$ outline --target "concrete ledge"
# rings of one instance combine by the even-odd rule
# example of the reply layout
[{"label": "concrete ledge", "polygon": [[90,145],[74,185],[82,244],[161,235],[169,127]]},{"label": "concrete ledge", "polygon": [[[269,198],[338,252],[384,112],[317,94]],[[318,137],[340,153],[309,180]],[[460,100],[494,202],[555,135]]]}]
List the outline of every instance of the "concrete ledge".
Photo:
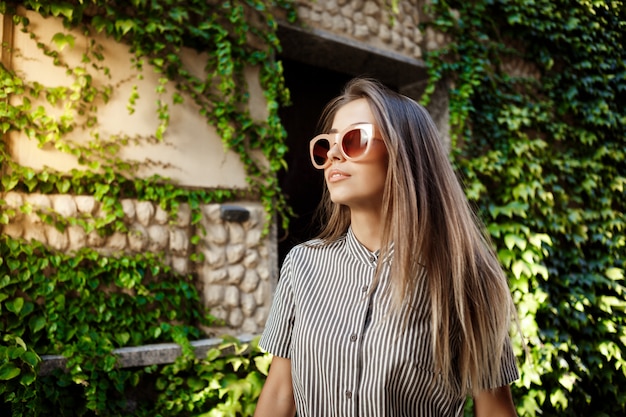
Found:
[{"label": "concrete ledge", "polygon": [[[172,363],[181,355],[182,351],[181,347],[175,343],[163,343],[161,344],[156,344],[133,347],[125,347],[116,349],[112,352],[118,357],[118,368],[142,367],[152,365],[156,365]],[[56,369],[64,369],[66,365],[67,359],[61,355],[41,355],[42,362],[39,369],[39,375],[45,375],[50,373]],[[206,356],[208,351],[218,347],[224,343],[224,339],[220,338],[210,338],[190,342],[197,358],[202,358]],[[237,337],[240,343],[245,344],[250,342],[257,336],[251,335],[242,335]],[[223,354],[229,354],[234,353],[234,348],[229,348],[224,350]]]}]

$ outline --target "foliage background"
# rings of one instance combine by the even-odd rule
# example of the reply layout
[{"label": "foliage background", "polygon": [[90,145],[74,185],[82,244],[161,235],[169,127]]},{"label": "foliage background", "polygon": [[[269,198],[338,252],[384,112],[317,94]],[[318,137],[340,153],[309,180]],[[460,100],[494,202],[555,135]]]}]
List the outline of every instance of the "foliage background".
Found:
[{"label": "foliage background", "polygon": [[[157,202],[175,222],[179,205],[185,202],[191,208],[191,222],[202,234],[202,205],[246,197],[262,202],[267,212],[266,226],[289,213],[277,184],[276,171],[284,167],[285,132],[277,115],[278,107],[290,100],[284,85],[280,63],[272,59],[278,47],[274,14],[279,11],[286,18],[293,16],[290,3],[279,1],[165,1],[33,0],[0,2],[0,13],[11,16],[16,29],[29,35],[49,60],[64,70],[71,81],[70,86],[41,85],[0,66],[0,125],[3,135],[20,132],[40,145],[47,145],[75,156],[84,169],[60,172],[49,170],[39,172],[13,161],[4,141],[0,144],[1,192],[93,195],[102,209],[98,216],[62,217],[53,211],[35,208],[26,200],[17,208],[0,199],[0,224],[8,224],[19,215],[34,216],[60,230],[73,225],[104,236],[128,232],[120,199],[127,198]],[[202,306],[192,275],[181,275],[162,264],[162,254],[144,254],[136,256],[109,255],[86,249],[73,253],[57,253],[37,243],[1,236],[0,251],[0,415],[164,415],[251,415],[267,368],[267,357],[255,349],[255,341],[244,345],[230,339],[203,358],[195,357],[189,341],[204,336],[199,327],[215,321]],[[169,124],[168,93],[175,104],[192,99],[209,124],[216,127],[225,147],[238,153],[246,169],[249,189],[237,192],[226,189],[186,189],[159,177],[144,179],[136,177],[138,164],[120,159],[117,152],[132,139],[122,136],[106,136],[99,131],[97,107],[107,102],[115,87],[102,82],[110,74],[101,48],[93,35],[98,32],[127,44],[134,56],[129,65],[141,71],[153,70],[158,74],[156,115],[159,125],[151,139],[160,141]],[[183,347],[183,354],[174,364],[122,370],[116,366],[115,348],[174,341]],[[70,30],[55,34],[52,39],[38,39],[18,5],[45,16],[62,19],[66,28],[80,31],[88,40],[79,66],[68,65],[63,52],[75,47],[77,40]],[[245,67],[257,67],[268,108],[267,120],[253,120],[247,109],[248,93],[244,73]],[[180,53],[185,46],[207,52],[206,72],[198,78],[184,64]],[[40,373],[41,355],[62,354],[67,360],[67,369],[44,375]],[[82,143],[68,139],[69,132],[86,132]],[[130,113],[139,97],[136,88],[127,100]],[[254,149],[263,153],[269,166],[252,157]],[[192,236],[191,243],[196,245],[200,236]],[[172,83],[176,91],[166,91]]]},{"label": "foliage background", "polygon": [[[514,394],[520,415],[569,416],[613,416],[626,414],[625,320],[624,277],[626,206],[626,111],[623,105],[626,88],[626,5],[621,1],[569,0],[487,0],[467,2],[434,0],[427,5],[431,27],[448,35],[450,45],[427,55],[431,90],[441,79],[450,82],[450,112],[455,144],[452,156],[467,185],[467,193],[486,222],[510,278],[529,352]],[[47,415],[51,410],[68,415],[250,415],[267,369],[267,359],[254,346],[237,348],[235,355],[212,351],[207,358],[194,359],[187,340],[196,336],[194,324],[211,319],[199,308],[193,287],[151,258],[106,258],[88,251],[67,257],[34,244],[3,238],[0,268],[0,393],[5,409],[16,415]],[[221,20],[202,21],[218,6],[195,0],[182,7],[175,1],[150,2],[134,0],[127,4],[94,1],[0,1],[2,12],[18,3],[46,15],[62,16],[70,26],[88,23],[134,46],[138,66],[145,58],[162,71],[163,79],[179,80],[182,90],[196,91],[210,122],[219,125],[226,144],[247,154],[246,141],[231,134],[242,130],[275,161],[280,170],[285,137],[275,112],[265,125],[252,125],[236,110],[244,95],[236,75],[246,61],[264,65],[263,84],[273,110],[289,99],[282,87],[280,63],[269,59],[278,47],[270,2],[222,2]],[[159,181],[134,181],[119,174],[126,168],[105,160],[105,176],[37,174],[14,164],[3,149],[1,163],[13,173],[3,177],[2,191],[81,192],[96,194],[111,211],[106,221],[94,225],[107,234],[120,227],[116,197],[129,195],[160,202],[174,212],[180,202],[222,201],[233,197],[226,189],[197,194]],[[140,369],[117,370],[110,352],[115,346],[173,340],[185,347],[185,354],[173,365]],[[35,139],[45,131],[25,106],[7,106],[8,95],[33,94],[33,89],[2,67],[2,133],[32,125]],[[214,44],[215,73],[235,76],[202,80],[187,79],[176,56],[183,44]],[[266,28],[258,33],[268,48],[252,51],[245,46],[248,27],[240,5],[259,10]],[[63,352],[69,359],[69,372],[37,377],[38,354]],[[268,207],[280,193],[271,173],[259,173],[250,162],[251,187],[263,196]],[[103,320],[112,307],[134,312],[136,333],[114,331],[129,324]],[[99,283],[142,293],[142,297],[124,297],[124,292],[96,298]],[[148,393],[157,400],[142,409],[123,393]],[[190,308],[174,318],[165,300],[173,295]],[[87,102],[96,94],[87,83],[80,95]],[[215,92],[217,107],[201,101],[208,92]],[[137,304],[162,306],[137,315]],[[86,297],[95,309],[85,309],[76,293]],[[167,108],[160,107],[164,130],[167,126]],[[3,209],[2,222],[9,222],[12,212]],[[57,100],[72,100],[58,91]],[[236,345],[235,341],[225,341],[224,348]],[[85,310],[88,317],[71,316]],[[515,72],[523,64],[526,72]]]},{"label": "foliage background", "polygon": [[530,356],[522,365],[522,380],[513,388],[520,415],[569,416],[613,416],[626,414],[625,309],[624,265],[626,258],[626,110],[624,105],[626,94],[626,4],[621,1],[559,0],[487,1],[431,1],[432,26],[448,34],[451,45],[428,56],[431,84],[444,77],[452,83],[450,112],[456,140],[454,155],[459,171],[465,179],[469,198],[475,203],[499,249],[499,257],[508,270]]}]

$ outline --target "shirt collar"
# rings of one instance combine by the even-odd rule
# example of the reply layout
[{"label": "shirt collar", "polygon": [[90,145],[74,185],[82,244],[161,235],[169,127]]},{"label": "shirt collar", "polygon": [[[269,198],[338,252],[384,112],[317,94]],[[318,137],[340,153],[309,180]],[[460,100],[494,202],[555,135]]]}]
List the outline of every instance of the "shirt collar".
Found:
[{"label": "shirt collar", "polygon": [[350,226],[346,234],[346,242],[347,248],[350,254],[359,261],[366,264],[370,266],[376,266],[378,258],[379,251],[372,252],[360,243],[355,236],[351,226]]}]

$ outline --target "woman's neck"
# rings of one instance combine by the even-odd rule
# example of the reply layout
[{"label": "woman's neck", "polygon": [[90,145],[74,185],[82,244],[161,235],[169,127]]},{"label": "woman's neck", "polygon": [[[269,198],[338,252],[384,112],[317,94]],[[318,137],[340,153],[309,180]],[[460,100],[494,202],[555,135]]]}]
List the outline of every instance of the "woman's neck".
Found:
[{"label": "woman's neck", "polygon": [[358,211],[359,212],[351,211],[351,225],[353,233],[359,242],[369,250],[373,252],[379,250],[381,246],[382,236],[381,216],[378,213]]}]

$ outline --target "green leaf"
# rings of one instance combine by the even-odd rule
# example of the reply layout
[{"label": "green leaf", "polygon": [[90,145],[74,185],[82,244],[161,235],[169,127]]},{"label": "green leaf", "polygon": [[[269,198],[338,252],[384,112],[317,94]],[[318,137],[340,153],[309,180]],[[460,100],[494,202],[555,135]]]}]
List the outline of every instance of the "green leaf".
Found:
[{"label": "green leaf", "polygon": [[40,360],[39,356],[35,353],[31,351],[27,351],[22,354],[21,359],[32,367],[36,367]]},{"label": "green leaf", "polygon": [[115,23],[115,27],[117,31],[121,32],[122,37],[135,28],[135,23],[133,20],[127,19],[125,20],[117,20]]},{"label": "green leaf", "polygon": [[37,333],[45,327],[46,321],[45,317],[38,315],[39,316],[34,316],[30,318],[29,322],[29,326],[31,329],[33,333]]},{"label": "green leaf", "polygon": [[24,386],[30,386],[36,379],[36,374],[33,372],[29,372],[27,373],[23,373],[21,377],[20,378],[20,384]]},{"label": "green leaf", "polygon": [[75,43],[76,39],[73,35],[69,34],[57,33],[53,36],[52,41],[55,43],[59,50],[63,51],[68,44],[70,48],[74,48]]},{"label": "green leaf", "polygon": [[15,299],[5,302],[5,307],[10,311],[16,314],[20,314],[19,313],[22,309],[24,305],[24,298],[20,297],[15,298]]},{"label": "green leaf", "polygon": [[618,268],[612,267],[614,268],[609,268],[605,271],[605,275],[610,279],[613,281],[623,280],[625,276],[624,274],[624,270],[620,268]]},{"label": "green leaf", "polygon": [[73,18],[74,9],[71,4],[63,3],[53,3],[51,6],[51,11],[54,16],[63,16],[70,20]]},{"label": "green leaf", "polygon": [[13,364],[13,363],[12,364],[11,362],[0,365],[0,380],[4,380],[4,381],[12,379],[16,377],[21,373],[20,369]]},{"label": "green leaf", "polygon": [[507,234],[504,238],[505,244],[507,248],[511,250],[516,246],[523,251],[524,250],[526,249],[527,241],[523,238],[517,235],[511,234]]}]

